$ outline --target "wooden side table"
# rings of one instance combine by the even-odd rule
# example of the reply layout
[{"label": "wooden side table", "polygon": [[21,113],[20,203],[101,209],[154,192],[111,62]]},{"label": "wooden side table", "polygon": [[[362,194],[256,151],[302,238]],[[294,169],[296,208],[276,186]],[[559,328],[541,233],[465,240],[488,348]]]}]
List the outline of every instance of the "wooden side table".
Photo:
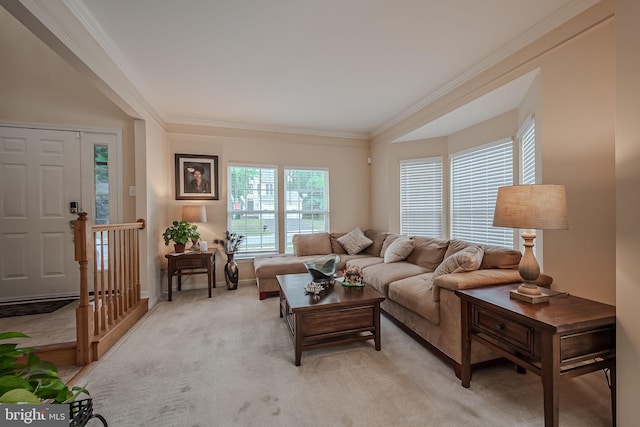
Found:
[{"label": "wooden side table", "polygon": [[167,271],[168,281],[168,301],[172,301],[172,279],[175,274],[178,279],[178,291],[181,290],[182,275],[188,275],[207,274],[208,278],[208,297],[211,298],[212,294],[212,287],[216,287],[215,282],[215,251],[206,251],[204,252],[189,252],[178,254],[174,252],[165,255],[168,261],[168,267]]},{"label": "wooden side table", "polygon": [[558,426],[559,404],[559,381],[606,368],[610,369],[612,412],[615,426],[615,390],[616,384],[615,361],[615,307],[601,303],[565,294],[550,297],[549,303],[532,304],[509,298],[509,291],[518,285],[490,286],[492,287],[455,291],[461,300],[462,328],[462,386],[470,387],[471,374],[470,353],[472,341],[476,341],[490,348],[519,366],[541,376],[543,385],[545,427]]}]

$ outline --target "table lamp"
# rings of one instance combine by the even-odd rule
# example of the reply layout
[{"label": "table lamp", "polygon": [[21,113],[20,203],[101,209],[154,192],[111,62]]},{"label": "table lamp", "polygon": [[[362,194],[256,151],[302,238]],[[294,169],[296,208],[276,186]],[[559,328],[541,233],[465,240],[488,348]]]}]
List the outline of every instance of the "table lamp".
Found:
[{"label": "table lamp", "polygon": [[[206,223],[207,219],[205,206],[197,205],[191,205],[187,206],[182,206],[182,220],[191,223]],[[200,250],[199,242],[194,242],[192,249],[196,251]]]},{"label": "table lamp", "polygon": [[511,297],[531,303],[538,303],[548,301],[548,295],[544,294],[535,283],[540,274],[540,267],[533,253],[534,241],[536,234],[531,230],[560,229],[568,229],[566,198],[565,187],[561,185],[537,185],[520,185],[500,187],[497,196],[493,224],[494,226],[521,229],[527,229],[521,235],[524,241],[524,253],[519,264],[519,272],[524,282],[515,290],[511,291]]}]

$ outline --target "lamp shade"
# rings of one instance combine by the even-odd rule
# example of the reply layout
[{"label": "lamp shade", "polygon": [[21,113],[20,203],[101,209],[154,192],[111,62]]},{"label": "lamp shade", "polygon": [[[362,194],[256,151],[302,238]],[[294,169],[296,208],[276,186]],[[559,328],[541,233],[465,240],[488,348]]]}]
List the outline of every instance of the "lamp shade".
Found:
[{"label": "lamp shade", "polygon": [[206,210],[204,206],[182,206],[182,220],[191,223],[199,222],[200,223],[206,223],[207,221]]},{"label": "lamp shade", "polygon": [[568,223],[565,186],[561,185],[521,185],[500,187],[498,191],[494,215],[493,225],[499,227],[542,230],[547,229],[568,229]]}]

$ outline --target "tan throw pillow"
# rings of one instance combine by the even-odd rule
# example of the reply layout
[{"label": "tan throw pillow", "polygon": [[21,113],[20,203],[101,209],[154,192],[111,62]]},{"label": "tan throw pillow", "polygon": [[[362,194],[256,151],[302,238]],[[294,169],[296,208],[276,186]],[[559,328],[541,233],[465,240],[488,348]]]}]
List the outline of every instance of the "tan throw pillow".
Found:
[{"label": "tan throw pillow", "polygon": [[384,254],[384,262],[387,263],[399,262],[407,258],[412,251],[414,247],[414,240],[407,238],[398,238],[392,242],[386,250]]},{"label": "tan throw pillow", "polygon": [[435,270],[433,276],[434,278],[446,274],[478,270],[482,262],[484,251],[482,247],[477,245],[468,247],[447,257]]},{"label": "tan throw pillow", "polygon": [[357,227],[348,233],[342,236],[337,239],[340,244],[344,247],[348,254],[353,255],[357,254],[372,244],[373,242],[372,240],[366,237],[359,227]]}]

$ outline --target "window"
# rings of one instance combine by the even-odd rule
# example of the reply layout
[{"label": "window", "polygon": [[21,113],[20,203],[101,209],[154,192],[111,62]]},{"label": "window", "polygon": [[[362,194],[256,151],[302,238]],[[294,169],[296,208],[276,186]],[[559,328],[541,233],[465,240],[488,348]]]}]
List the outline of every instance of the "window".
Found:
[{"label": "window", "polygon": [[520,184],[536,184],[536,169],[535,146],[535,123],[533,118],[528,118],[518,132],[518,138],[520,145]]},{"label": "window", "polygon": [[508,247],[513,247],[514,239],[512,230],[492,226],[497,190],[500,186],[513,185],[513,144],[511,139],[457,154],[451,156],[451,238]]},{"label": "window", "polygon": [[94,161],[95,203],[95,224],[102,225],[110,223],[109,188],[109,153],[108,146],[104,145],[94,145]]},{"label": "window", "polygon": [[284,169],[285,189],[285,253],[293,253],[292,237],[295,234],[305,234],[329,231],[329,175],[327,170],[313,169]]},{"label": "window", "polygon": [[277,169],[273,167],[235,166],[229,165],[228,170],[228,230],[247,236],[238,251],[238,253],[278,252],[278,247],[278,207],[277,194],[273,191],[277,186]]},{"label": "window", "polygon": [[400,233],[406,235],[442,237],[442,157],[407,160],[400,161]]}]

